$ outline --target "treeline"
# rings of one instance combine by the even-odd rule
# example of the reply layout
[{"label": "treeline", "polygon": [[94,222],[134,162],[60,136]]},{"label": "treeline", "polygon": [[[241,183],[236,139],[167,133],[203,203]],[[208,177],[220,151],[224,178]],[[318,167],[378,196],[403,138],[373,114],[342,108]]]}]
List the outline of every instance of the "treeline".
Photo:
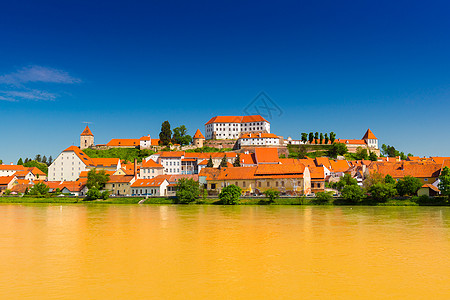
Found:
[{"label": "treeline", "polygon": [[315,141],[315,144],[329,144],[330,141],[332,145],[333,144],[336,138],[336,134],[333,132],[327,133],[323,134],[325,133],[314,132],[316,133],[310,132],[309,134],[305,133],[301,133],[301,141],[304,143],[309,142],[310,144]]},{"label": "treeline", "polygon": [[52,156],[47,157],[47,156],[39,154],[37,154],[34,159],[28,158],[28,157],[24,160],[20,157],[16,165],[22,165],[27,168],[31,167],[35,167],[39,169],[41,171],[46,174],[48,174],[48,167],[52,164],[53,160]]},{"label": "treeline", "polygon": [[192,138],[191,136],[187,134],[187,129],[184,125],[174,128],[173,133],[172,132],[171,127],[169,121],[164,121],[161,126],[161,131],[159,135],[160,141],[161,142],[159,142],[161,146],[168,146],[174,144],[178,144],[182,146],[191,144],[192,142]]},{"label": "treeline", "polygon": [[382,144],[381,148],[381,152],[383,156],[390,157],[399,157],[403,160],[406,160],[408,156],[413,156],[413,154],[409,153],[406,155],[402,152],[399,151],[393,146]]}]

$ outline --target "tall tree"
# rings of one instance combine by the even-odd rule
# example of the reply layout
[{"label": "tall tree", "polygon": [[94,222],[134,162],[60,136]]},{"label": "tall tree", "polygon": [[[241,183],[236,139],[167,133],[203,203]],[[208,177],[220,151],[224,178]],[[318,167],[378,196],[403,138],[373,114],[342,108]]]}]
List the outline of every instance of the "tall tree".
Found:
[{"label": "tall tree", "polygon": [[369,160],[373,161],[377,161],[378,158],[375,152],[370,151],[369,156]]},{"label": "tall tree", "polygon": [[211,156],[210,154],[210,157],[207,163],[206,167],[211,168],[215,165],[214,164]]},{"label": "tall tree", "polygon": [[42,157],[42,161],[41,162],[45,164],[47,164],[47,158],[45,155]]},{"label": "tall tree", "polygon": [[320,144],[324,144],[323,143],[324,138],[323,133],[320,133]]},{"label": "tall tree", "polygon": [[3,162],[0,158],[0,164],[3,164]]},{"label": "tall tree", "polygon": [[22,158],[18,158],[20,159],[18,160],[17,165],[23,165],[23,162]]},{"label": "tall tree", "polygon": [[333,144],[336,138],[336,136],[334,132],[330,132],[330,140],[331,144]]},{"label": "tall tree", "polygon": [[438,187],[441,192],[442,195],[447,196],[448,196],[450,200],[450,168],[446,166],[446,167],[443,168],[439,177],[439,182],[440,180]]},{"label": "tall tree", "polygon": [[35,157],[35,161],[40,162],[41,162],[41,155],[39,154],[38,153]]},{"label": "tall tree", "polygon": [[227,167],[227,161],[226,156],[225,154],[220,163],[220,167]]},{"label": "tall tree", "polygon": [[176,127],[173,131],[173,141],[176,143],[181,145],[181,146],[185,145],[189,145],[192,141],[192,137],[189,135],[187,135],[187,130],[185,126],[186,125],[182,125],[178,127]]},{"label": "tall tree", "polygon": [[308,139],[308,134],[306,133],[302,133],[301,136],[301,141],[304,143],[306,143]]},{"label": "tall tree", "polygon": [[311,132],[310,131],[308,139],[310,144],[311,144],[314,139],[314,134],[315,133]]},{"label": "tall tree", "polygon": [[170,144],[172,139],[172,132],[170,128],[170,124],[169,121],[165,121],[162,123],[161,130],[161,131],[159,135],[160,140],[160,144],[163,146],[166,146]]},{"label": "tall tree", "polygon": [[307,150],[306,145],[299,145],[298,154],[297,152],[298,156],[297,158],[300,159],[304,159],[307,154]]},{"label": "tall tree", "polygon": [[234,162],[233,161],[233,166],[236,167],[241,167],[240,159],[240,155],[238,152],[237,155]]},{"label": "tall tree", "polygon": [[325,141],[325,144],[328,144],[329,140],[328,134],[326,132],[324,137]]},{"label": "tall tree", "polygon": [[51,165],[53,161],[53,160],[52,156],[49,156],[48,163],[48,165]]},{"label": "tall tree", "polygon": [[419,189],[422,185],[421,181],[417,178],[410,176],[406,176],[402,179],[398,180],[397,185],[396,183],[396,188],[400,196],[408,195],[412,196],[416,194]]},{"label": "tall tree", "polygon": [[319,137],[319,133],[317,131],[314,136],[315,142],[317,145]]},{"label": "tall tree", "polygon": [[366,160],[368,159],[368,155],[367,150],[366,148],[359,147],[356,149],[355,158],[358,160]]},{"label": "tall tree", "polygon": [[103,170],[101,170],[97,172],[95,168],[92,168],[88,173],[87,181],[86,186],[90,189],[95,189],[100,190],[104,188],[106,183],[108,182],[110,175],[108,174]]}]

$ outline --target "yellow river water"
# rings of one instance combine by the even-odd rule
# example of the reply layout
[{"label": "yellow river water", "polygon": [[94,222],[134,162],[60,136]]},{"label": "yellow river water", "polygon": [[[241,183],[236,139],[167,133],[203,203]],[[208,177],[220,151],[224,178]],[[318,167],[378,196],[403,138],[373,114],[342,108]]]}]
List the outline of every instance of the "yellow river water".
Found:
[{"label": "yellow river water", "polygon": [[253,206],[224,207],[220,206],[82,205],[0,205],[0,299],[450,299],[450,208],[431,207],[327,207]]}]

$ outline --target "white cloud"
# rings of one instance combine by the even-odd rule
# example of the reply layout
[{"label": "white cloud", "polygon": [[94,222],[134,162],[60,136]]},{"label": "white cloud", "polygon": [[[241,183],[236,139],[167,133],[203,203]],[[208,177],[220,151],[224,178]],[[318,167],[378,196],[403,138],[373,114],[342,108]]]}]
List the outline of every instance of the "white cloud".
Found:
[{"label": "white cloud", "polygon": [[8,97],[0,96],[0,101],[16,102],[17,102],[17,100],[13,98]]},{"label": "white cloud", "polygon": [[32,82],[53,83],[60,83],[69,84],[78,83],[82,81],[77,78],[71,76],[66,72],[61,70],[34,65],[20,69],[13,73],[5,74],[0,76],[0,83],[6,84],[19,85],[26,83]]},{"label": "white cloud", "polygon": [[17,99],[35,100],[35,101],[39,100],[52,101],[56,99],[57,95],[55,94],[44,91],[38,90],[29,90],[25,91],[0,91],[0,93],[4,94],[6,97],[3,98],[13,99],[17,101]]}]

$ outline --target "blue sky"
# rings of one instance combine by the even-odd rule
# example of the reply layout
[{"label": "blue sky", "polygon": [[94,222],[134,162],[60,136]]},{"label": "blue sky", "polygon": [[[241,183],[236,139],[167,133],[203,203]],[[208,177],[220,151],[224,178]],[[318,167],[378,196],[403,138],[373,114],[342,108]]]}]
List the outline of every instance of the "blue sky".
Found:
[{"label": "blue sky", "polygon": [[79,135],[84,127],[83,122],[89,122],[97,143],[105,143],[112,138],[137,138],[146,134],[157,137],[162,121],[169,120],[173,128],[184,123],[192,134],[214,115],[242,115],[246,106],[263,90],[283,111],[271,117],[272,132],[287,137],[299,138],[301,132],[336,132],[339,138],[361,138],[369,126],[382,143],[393,145],[399,150],[419,155],[450,155],[449,113],[450,109],[450,5],[448,1],[253,1],[18,1],[4,2],[0,11],[0,124],[3,130],[0,140],[0,158],[5,162],[16,162],[19,157],[31,157],[38,153],[55,157],[66,147],[79,144]]}]

